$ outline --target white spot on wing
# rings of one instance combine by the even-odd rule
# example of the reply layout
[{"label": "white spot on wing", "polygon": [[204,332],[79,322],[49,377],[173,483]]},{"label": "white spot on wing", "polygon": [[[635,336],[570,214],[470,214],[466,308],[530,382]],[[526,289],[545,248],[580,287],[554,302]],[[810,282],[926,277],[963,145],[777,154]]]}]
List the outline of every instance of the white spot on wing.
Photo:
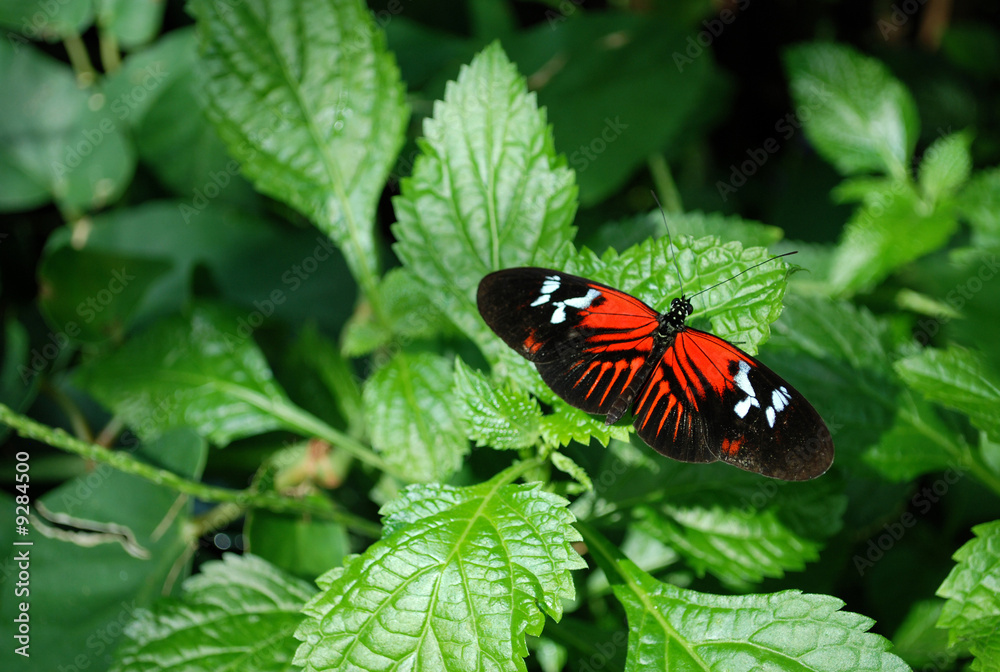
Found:
[{"label": "white spot on wing", "polygon": [[563,304],[576,309],[584,309],[589,308],[593,301],[601,295],[600,291],[590,288],[585,296],[564,300]]},{"label": "white spot on wing", "polygon": [[559,324],[565,321],[566,317],[564,302],[556,302],[553,304],[555,307],[555,309],[550,320],[551,324]]},{"label": "white spot on wing", "polygon": [[551,296],[550,294],[541,294],[535,301],[530,304],[532,307],[541,305],[546,303],[550,300]]},{"label": "white spot on wing", "polygon": [[736,403],[734,410],[739,417],[744,418],[748,412],[752,404],[752,403],[756,401],[754,398],[748,397]]},{"label": "white spot on wing", "polygon": [[748,375],[751,366],[746,362],[741,360],[739,363],[739,371],[733,378],[734,383],[749,397],[756,397],[755,391],[749,380]]},{"label": "white spot on wing", "polygon": [[776,415],[775,408],[770,406],[765,409],[765,414],[767,418],[768,423],[770,427],[773,427]]}]

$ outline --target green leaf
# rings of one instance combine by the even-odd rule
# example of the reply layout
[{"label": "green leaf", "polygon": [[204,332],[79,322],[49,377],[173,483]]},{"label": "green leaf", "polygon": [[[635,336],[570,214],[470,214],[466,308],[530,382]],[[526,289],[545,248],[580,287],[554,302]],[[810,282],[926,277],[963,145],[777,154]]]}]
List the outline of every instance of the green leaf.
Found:
[{"label": "green leaf", "polygon": [[938,590],[937,595],[947,599],[937,625],[949,629],[949,640],[953,645],[960,642],[967,645],[976,658],[972,670],[997,670],[1000,659],[1000,554],[1000,520],[973,527],[975,538],[960,548],[953,556],[957,563]]},{"label": "green leaf", "polygon": [[850,670],[909,671],[908,667],[896,656],[887,652],[891,644],[885,638],[867,632],[875,622],[858,614],[841,611],[844,603],[837,598],[791,590],[777,593],[728,596],[699,593],[660,582],[614,551],[606,541],[595,532],[584,530],[586,542],[611,580],[615,594],[625,607],[629,630],[626,672],[653,669],[672,671],[700,669],[727,672],[731,670],[768,669],[809,672]]},{"label": "green leaf", "polygon": [[972,167],[972,159],[970,151],[973,138],[971,132],[964,131],[939,138],[926,151],[921,159],[918,182],[923,193],[930,203],[936,203],[943,197],[951,196],[968,180]]},{"label": "green leaf", "polygon": [[133,49],[153,40],[159,32],[162,24],[165,5],[161,0],[99,0],[98,22],[103,30],[115,37],[120,45],[126,49]]},{"label": "green leaf", "polygon": [[586,445],[594,438],[603,446],[607,446],[611,438],[627,441],[631,426],[625,424],[607,425],[603,417],[588,414],[581,410],[570,406],[561,400],[551,400],[554,412],[541,417],[539,428],[544,444],[551,447],[567,446],[573,441]]},{"label": "green leaf", "polygon": [[207,562],[201,566],[199,574],[185,581],[181,598],[161,600],[150,609],[138,611],[136,620],[126,629],[126,639],[116,653],[117,662],[112,672],[139,672],[154,667],[159,670],[205,672],[223,669],[251,669],[263,672],[283,672],[291,669],[290,662],[297,644],[293,634],[302,619],[300,612],[303,606],[316,592],[310,585],[285,573],[261,559],[251,555],[224,554],[222,561]]},{"label": "green leaf", "polygon": [[562,616],[563,602],[575,596],[571,570],[586,566],[570,543],[579,540],[566,500],[543,491],[539,485],[503,485],[499,477],[475,487],[409,486],[398,499],[383,507],[384,539],[318,581],[323,591],[304,608],[307,618],[295,635],[303,642],[293,661],[308,671],[333,669],[365,671],[403,669],[437,672],[478,669],[487,661],[492,670],[524,671],[523,657],[527,655],[526,634],[539,635],[545,622],[543,612],[557,621]]},{"label": "green leaf", "polygon": [[199,305],[188,318],[176,317],[163,320],[131,340],[119,350],[105,359],[94,361],[78,372],[78,384],[114,411],[142,437],[154,436],[172,427],[191,426],[213,443],[224,446],[236,438],[258,434],[283,426],[274,406],[288,402],[286,396],[274,381],[268,364],[248,333],[243,331],[236,320],[228,319],[219,309]]},{"label": "green leaf", "polygon": [[893,426],[881,436],[877,445],[863,455],[864,461],[890,480],[900,482],[909,481],[923,474],[945,469],[963,469],[968,449],[961,437],[943,423],[929,403],[911,394],[899,394],[897,415]]},{"label": "green leaf", "polygon": [[542,413],[537,402],[526,390],[505,385],[496,385],[480,372],[471,369],[458,358],[455,368],[455,393],[460,415],[464,419],[468,436],[479,446],[489,446],[499,449],[521,449],[536,445],[539,441]]},{"label": "green leaf", "polygon": [[363,393],[366,417],[373,446],[383,455],[387,463],[394,466],[411,481],[430,481],[443,480],[460,467],[463,457],[468,451],[468,440],[462,430],[454,397],[452,365],[447,359],[429,353],[411,354],[399,352],[384,366],[378,370],[366,381]]},{"label": "green leaf", "polygon": [[950,669],[956,657],[956,652],[948,650],[948,634],[946,630],[935,627],[945,602],[935,599],[914,601],[904,620],[892,638],[894,646],[893,651],[916,669]]},{"label": "green leaf", "polygon": [[865,195],[863,205],[855,210],[837,247],[830,278],[831,291],[844,296],[870,289],[900,267],[942,246],[957,229],[957,220],[951,208],[935,208],[923,201],[908,182],[888,181],[878,183]]},{"label": "green leaf", "polygon": [[568,475],[575,480],[582,490],[591,491],[594,489],[593,483],[586,471],[586,470],[569,457],[563,453],[556,451],[550,454],[551,464],[557,469]]},{"label": "green leaf", "polygon": [[783,577],[786,570],[801,571],[806,563],[817,560],[821,544],[796,534],[781,522],[773,510],[754,512],[713,507],[683,507],[667,505],[653,510],[641,506],[637,511],[639,529],[677,551],[700,576],[710,572],[728,586],[737,590],[746,590],[766,577]]},{"label": "green leaf", "polygon": [[[715,213],[692,212],[688,213],[672,212],[665,215],[670,235],[676,239],[685,236],[700,238],[714,236],[724,241],[738,241],[746,247],[769,246],[779,242],[783,235],[781,229],[754,221]],[[657,210],[630,218],[602,225],[596,232],[583,241],[586,246],[601,255],[609,246],[621,252],[650,238],[658,238],[664,234],[664,214]]]},{"label": "green leaf", "polygon": [[202,53],[203,87],[210,117],[223,141],[259,190],[290,205],[308,217],[342,247],[352,271],[369,294],[374,292],[378,264],[374,232],[375,206],[403,139],[408,113],[394,57],[386,50],[384,36],[361,0],[332,3],[321,0],[249,0],[234,6],[203,0],[191,5],[197,17]]},{"label": "green leaf", "polygon": [[897,361],[895,369],[907,385],[931,400],[968,415],[973,425],[985,431],[994,442],[1000,441],[1000,416],[996,413],[1000,405],[1000,379],[979,356],[970,351],[954,347],[947,350],[928,349],[919,354]]},{"label": "green leaf", "polygon": [[905,176],[918,135],[919,123],[915,104],[909,92],[880,61],[862,55],[850,47],[836,44],[813,43],[795,46],[787,50],[784,59],[793,99],[807,136],[819,153],[845,175],[867,172],[882,172],[900,180]]},{"label": "green leaf", "polygon": [[424,288],[406,268],[397,267],[387,272],[382,279],[379,290],[385,319],[376,319],[367,303],[360,304],[344,331],[342,348],[346,357],[357,357],[370,353],[396,339],[403,344],[416,340],[430,338],[441,333],[448,333],[454,329],[447,318],[429,298]]},{"label": "green leaf", "polygon": [[425,121],[421,155],[416,160],[412,176],[401,183],[402,195],[393,200],[398,220],[392,229],[398,240],[394,249],[412,275],[425,284],[429,298],[461,329],[494,361],[508,348],[484,324],[476,307],[476,290],[483,275],[495,269],[541,263],[574,235],[575,191],[572,173],[555,151],[550,130],[525,82],[496,43],[483,50],[447,88],[443,102],[436,103],[433,117]]},{"label": "green leaf", "polygon": [[0,5],[0,25],[13,31],[18,31],[19,35],[7,34],[5,41],[15,45],[20,37],[51,42],[57,42],[66,37],[83,34],[92,22],[94,17],[94,4],[92,0],[76,0],[69,2],[48,2],[44,0],[1,0]]},{"label": "green leaf", "polygon": [[[7,316],[3,322],[3,352],[0,358],[0,402],[18,412],[28,408],[37,394],[39,380],[36,376],[39,372],[29,351],[30,339],[27,329],[13,316]],[[10,428],[4,425],[0,430],[0,442],[6,438]]]},{"label": "green leaf", "polygon": [[52,198],[71,215],[110,204],[119,197],[131,181],[135,166],[135,153],[127,137],[127,129],[103,95],[94,97],[79,88],[70,66],[56,61],[27,44],[13,45],[5,39],[0,45],[0,87],[5,93],[0,102],[0,135],[6,139],[0,146],[0,175],[14,179],[20,191],[0,190],[0,207],[13,210],[35,207]]},{"label": "green leaf", "polygon": [[[106,669],[126,623],[132,620],[135,611],[172,592],[186,574],[190,555],[193,499],[174,490],[100,464],[79,477],[70,479],[33,502],[30,555],[31,659],[27,668],[4,666],[8,669],[37,669],[58,670],[60,666],[84,665],[89,669]],[[155,442],[136,446],[135,436],[123,435],[122,449],[133,451],[136,458],[194,480],[200,479],[208,452],[205,442],[188,428],[165,434]],[[0,599],[0,617],[12,624],[19,600]],[[37,469],[42,452],[32,443],[32,466]],[[3,588],[14,592],[9,578]]]},{"label": "green leaf", "polygon": [[110,339],[120,340],[150,288],[170,270],[170,264],[166,260],[148,257],[129,257],[61,246],[46,255],[39,268],[39,278],[41,286],[40,306],[54,329],[64,332],[76,341],[98,342]]},{"label": "green leaf", "polygon": [[979,247],[988,242],[995,243],[1000,240],[1000,167],[995,167],[975,174],[958,196],[957,200],[958,208],[971,225]]},{"label": "green leaf", "polygon": [[[649,239],[620,253],[610,247],[599,257],[586,249],[577,252],[568,244],[554,260],[556,267],[581,276],[592,278],[634,295],[661,311],[668,309],[671,299],[683,294],[690,295],[723,282],[695,299],[692,320],[710,320],[713,333],[727,340],[739,342],[742,349],[754,354],[770,334],[770,324],[780,315],[787,268],[779,259],[743,274],[736,282],[725,282],[735,275],[770,257],[766,249],[757,247],[745,248],[738,242],[721,243],[714,235],[699,239],[680,237],[672,254],[666,238]],[[683,287],[677,287],[677,273],[672,258],[675,253]]]},{"label": "green leaf", "polygon": [[582,516],[589,509],[603,518],[635,520],[630,528],[658,540],[680,554],[699,575],[710,573],[735,590],[747,590],[766,577],[782,577],[786,570],[802,570],[807,562],[817,559],[822,540],[839,532],[846,501],[840,492],[841,485],[829,476],[810,484],[780,482],[732,469],[726,465],[693,465],[670,461],[652,453],[648,461],[633,462],[620,444],[614,444],[600,466],[589,469],[600,486],[596,494],[575,504],[575,511]]}]

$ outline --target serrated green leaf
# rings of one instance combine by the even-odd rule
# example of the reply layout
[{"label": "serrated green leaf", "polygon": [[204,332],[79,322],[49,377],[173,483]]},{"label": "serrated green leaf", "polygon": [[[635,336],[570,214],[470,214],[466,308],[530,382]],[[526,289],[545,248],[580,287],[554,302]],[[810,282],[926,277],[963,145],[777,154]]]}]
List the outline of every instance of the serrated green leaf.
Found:
[{"label": "serrated green leaf", "polygon": [[752,512],[712,508],[664,506],[654,511],[645,507],[636,509],[639,529],[669,546],[686,558],[689,565],[701,576],[708,571],[732,588],[745,590],[766,577],[782,577],[786,570],[801,571],[806,562],[818,560],[819,543],[796,535],[779,521],[774,511]]},{"label": "serrated green leaf", "polygon": [[456,672],[485,667],[513,672],[524,669],[522,658],[528,654],[524,635],[541,633],[545,614],[557,620],[562,616],[562,602],[575,596],[570,570],[586,566],[570,544],[579,539],[566,501],[533,485],[503,485],[499,478],[467,489],[444,486],[409,486],[398,499],[383,507],[384,537],[366,551],[320,579],[323,591],[304,608],[307,618],[295,635],[303,642],[293,662],[310,672],[319,670],[364,671],[407,669],[423,672]]},{"label": "serrated green leaf", "polygon": [[[723,282],[694,300],[693,320],[710,319],[712,332],[727,340],[739,342],[741,348],[754,355],[770,333],[770,324],[781,314],[781,302],[786,285],[787,266],[778,259],[741,275],[735,282],[726,282],[733,276],[770,257],[766,249],[757,247],[745,248],[738,242],[721,243],[714,235],[698,239],[680,238],[673,254],[666,238],[649,239],[620,253],[611,248],[599,257],[585,248],[578,252],[567,244],[554,259],[555,266],[568,272],[597,280],[638,297],[657,310],[666,310],[672,299],[683,294],[690,295]],[[675,252],[683,287],[678,287],[677,271],[672,261]]]},{"label": "serrated green leaf", "polygon": [[293,634],[302,619],[301,608],[316,592],[309,584],[285,573],[260,558],[250,555],[225,554],[222,560],[203,563],[198,574],[185,581],[181,598],[177,600],[162,599],[150,609],[137,611],[135,620],[126,629],[126,640],[116,652],[117,660],[112,672],[138,672],[153,668],[166,671],[207,672],[223,669],[250,669],[263,672],[287,672],[297,644]]},{"label": "serrated green leaf", "polygon": [[235,5],[199,0],[191,5],[197,17],[202,51],[203,87],[210,117],[224,142],[258,189],[293,206],[341,246],[355,276],[366,290],[373,293],[378,263],[374,233],[375,205],[402,142],[408,115],[403,88],[393,56],[386,50],[384,36],[363,1],[353,0],[332,3],[321,0],[249,0]]},{"label": "serrated green leaf", "polygon": [[421,155],[416,160],[412,176],[401,183],[402,195],[393,200],[398,220],[393,229],[398,241],[394,249],[412,275],[424,283],[433,302],[495,362],[507,347],[493,335],[478,314],[475,297],[479,281],[487,272],[502,268],[540,263],[574,235],[575,190],[572,172],[566,168],[565,159],[556,155],[550,130],[524,80],[496,42],[482,51],[447,87],[444,100],[436,103],[433,117],[425,121]]},{"label": "serrated green leaf", "polygon": [[460,414],[464,419],[469,437],[475,441],[477,446],[489,446],[499,449],[520,449],[534,446],[539,440],[539,424],[542,417],[541,410],[537,402],[526,390],[493,384],[486,376],[479,372],[471,369],[458,358],[455,368],[455,395]]},{"label": "serrated green leaf", "polygon": [[595,532],[585,530],[585,539],[601,566],[609,576],[616,596],[625,607],[629,630],[626,672],[655,669],[669,672],[694,669],[720,671],[767,669],[808,672],[849,670],[860,671],[909,671],[903,660],[887,652],[891,644],[886,638],[867,632],[875,621],[857,614],[840,610],[845,604],[835,597],[791,590],[778,593],[728,596],[700,593],[658,581],[618,554]]},{"label": "serrated green leaf", "polygon": [[1000,520],[973,527],[976,537],[960,548],[952,557],[958,562],[938,589],[937,595],[947,599],[937,625],[949,629],[949,641],[953,644],[960,642],[968,645],[976,660],[973,664],[973,670],[996,670],[1000,662],[1000,567]]},{"label": "serrated green leaf", "polygon": [[102,29],[113,35],[124,49],[134,49],[152,40],[160,30],[166,4],[158,0],[99,0],[98,22]]},{"label": "serrated green leaf", "polygon": [[585,490],[589,491],[593,490],[593,484],[585,469],[578,464],[569,457],[561,452],[555,451],[550,456],[551,464],[557,469],[570,476]]},{"label": "serrated green leaf", "polygon": [[930,203],[936,203],[943,197],[951,196],[965,183],[971,173],[972,161],[970,150],[973,138],[971,132],[964,131],[939,138],[925,152],[920,162],[918,182],[923,193]]},{"label": "serrated green leaf", "polygon": [[607,446],[612,438],[627,441],[630,427],[624,424],[607,426],[602,417],[593,416],[571,406],[560,400],[552,400],[553,412],[542,417],[539,428],[544,444],[551,447],[565,446],[574,441],[587,445],[594,438],[603,446]]},{"label": "serrated green leaf", "polygon": [[868,290],[902,266],[942,246],[957,228],[957,219],[951,208],[936,208],[922,200],[909,183],[886,181],[865,195],[863,204],[855,210],[837,246],[830,277],[831,292],[844,296]]},{"label": "serrated green leaf", "polygon": [[976,173],[956,198],[958,207],[973,229],[977,247],[989,243],[996,243],[1000,238],[1000,166]]},{"label": "serrated green leaf", "polygon": [[384,366],[375,372],[366,382],[363,392],[366,417],[372,444],[384,457],[387,463],[394,466],[411,481],[427,481],[444,480],[459,467],[468,449],[468,440],[463,432],[455,403],[451,362],[441,357],[427,353],[411,355],[400,351]]},{"label": "serrated green leaf", "polygon": [[909,92],[881,62],[861,54],[846,45],[813,43],[795,46],[786,51],[784,59],[790,82],[791,93],[806,134],[821,155],[845,175],[871,171],[885,173],[899,179],[904,177],[918,136],[919,122],[915,104]]},{"label": "serrated green leaf", "polygon": [[191,426],[215,444],[224,445],[235,439],[275,429],[283,425],[274,411],[274,405],[287,403],[286,395],[274,381],[269,367],[259,349],[237,320],[228,318],[219,309],[199,305],[186,317],[167,318],[130,340],[122,348],[106,358],[92,362],[80,370],[77,376],[78,384],[120,416],[141,437],[153,437],[172,427]]},{"label": "serrated green leaf", "polygon": [[588,248],[601,255],[609,247],[621,252],[650,238],[658,238],[664,234],[664,215],[671,236],[677,239],[683,236],[698,238],[714,236],[724,241],[737,241],[748,247],[773,245],[782,239],[783,233],[780,228],[741,218],[717,213],[687,212],[662,213],[657,210],[627,219],[605,224],[582,242]]},{"label": "serrated green leaf", "polygon": [[448,319],[430,299],[424,288],[407,269],[398,267],[387,272],[383,277],[379,287],[380,298],[384,315],[382,319],[376,319],[367,303],[361,303],[345,328],[342,338],[343,353],[349,357],[357,357],[370,353],[396,339],[403,343],[432,337],[437,334],[446,333],[454,329]]},{"label": "serrated green leaf", "polygon": [[1000,405],[1000,379],[979,356],[970,351],[954,347],[947,350],[927,349],[921,353],[898,361],[895,365],[895,369],[902,379],[913,389],[931,400],[968,415],[973,425],[986,432],[994,442],[1000,441],[1000,415],[996,412]]}]

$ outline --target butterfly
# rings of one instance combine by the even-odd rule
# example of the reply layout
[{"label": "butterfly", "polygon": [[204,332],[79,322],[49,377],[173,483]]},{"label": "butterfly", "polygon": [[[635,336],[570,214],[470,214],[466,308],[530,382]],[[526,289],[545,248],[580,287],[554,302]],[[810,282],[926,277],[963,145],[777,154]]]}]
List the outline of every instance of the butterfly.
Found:
[{"label": "butterfly", "polygon": [[605,415],[608,426],[616,423],[633,406],[633,424],[639,437],[659,453],[676,460],[700,463],[722,461],[758,474],[788,481],[808,480],[823,474],[833,462],[834,448],[830,432],[816,410],[794,387],[749,354],[715,335],[685,325],[694,308],[686,296],[672,299],[669,310],[661,314],[636,297],[604,284],[549,268],[523,267],[491,272],[480,281],[477,296],[478,309],[485,322],[505,343],[534,364],[546,384],[568,404],[592,414]]}]

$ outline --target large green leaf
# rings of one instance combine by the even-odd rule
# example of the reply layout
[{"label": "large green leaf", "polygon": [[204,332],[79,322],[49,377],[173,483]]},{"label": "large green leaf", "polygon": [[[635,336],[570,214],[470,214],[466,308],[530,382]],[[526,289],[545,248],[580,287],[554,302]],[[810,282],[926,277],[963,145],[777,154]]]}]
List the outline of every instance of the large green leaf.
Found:
[{"label": "large green leaf", "polygon": [[478,314],[475,296],[479,281],[487,272],[502,268],[541,263],[573,236],[572,219],[575,211],[573,175],[565,166],[565,159],[556,155],[544,113],[538,109],[534,94],[528,94],[525,82],[497,44],[492,44],[460,71],[457,82],[449,83],[443,102],[436,103],[433,117],[425,121],[421,151],[411,177],[402,181],[402,195],[393,200],[399,222],[392,228],[398,240],[394,249],[414,276],[427,286],[430,298],[487,353],[495,356],[505,345],[494,337]]},{"label": "large green leaf", "polygon": [[292,669],[290,662],[297,644],[293,634],[302,619],[300,610],[316,591],[307,583],[291,576],[255,556],[226,554],[222,560],[202,564],[199,574],[185,581],[181,598],[161,600],[148,609],[139,610],[126,631],[126,639],[116,653],[114,672],[138,672],[150,669],[181,672],[213,672],[219,670],[250,669],[261,672],[286,672]]},{"label": "large green leaf", "polygon": [[947,599],[937,625],[950,630],[949,639],[952,644],[959,642],[965,643],[976,657],[971,669],[981,672],[1000,670],[1000,581],[1000,520],[973,527],[976,537],[964,545],[953,556],[957,563],[936,593]]},{"label": "large green leaf", "polygon": [[[666,238],[649,239],[620,253],[610,247],[599,257],[585,248],[578,252],[567,244],[554,259],[557,268],[602,282],[638,297],[657,310],[665,312],[673,298],[707,291],[694,299],[693,322],[709,320],[714,333],[725,339],[739,342],[741,348],[753,354],[770,335],[770,325],[781,313],[787,268],[783,261],[775,260],[748,271],[749,267],[767,260],[770,254],[763,247],[744,248],[738,241],[723,243],[713,235],[695,239],[684,236],[671,249]],[[734,282],[727,282],[739,273],[744,273]],[[682,286],[678,286],[678,267]]]},{"label": "large green leaf", "polygon": [[882,63],[843,45],[812,43],[794,47],[785,52],[785,65],[789,76],[791,92],[806,134],[821,155],[845,175],[867,172],[882,172],[899,179],[904,177],[918,136],[919,122],[915,104],[909,92]]},{"label": "large green leaf", "polygon": [[378,262],[374,231],[375,205],[403,140],[408,113],[394,57],[385,49],[385,38],[361,0],[249,0],[233,5],[200,0],[191,4],[197,17],[202,51],[203,88],[211,118],[226,145],[258,189],[295,207],[340,245],[356,277],[369,292],[374,291]]},{"label": "large green leaf", "polygon": [[524,671],[525,634],[540,634],[546,615],[559,620],[565,600],[574,598],[571,570],[586,566],[570,544],[579,539],[565,500],[543,491],[539,485],[503,485],[499,478],[467,489],[444,486],[411,486],[384,508],[384,537],[368,550],[320,579],[322,592],[306,606],[307,619],[296,634],[302,641],[294,662],[308,670],[372,671],[402,669],[426,672],[456,672],[477,669]]},{"label": "large green leaf", "polygon": [[972,141],[972,134],[966,131],[941,137],[932,144],[923,155],[919,168],[919,184],[924,195],[932,203],[937,203],[941,198],[953,195],[968,179],[972,168],[972,159],[970,148]]},{"label": "large green leaf", "polygon": [[[11,655],[21,664],[4,668],[14,670],[107,669],[125,625],[133,619],[135,611],[172,592],[186,573],[190,555],[193,500],[169,488],[100,464],[93,471],[67,481],[34,502],[28,547],[9,547],[2,565],[16,567],[9,560],[19,551],[27,551],[30,557],[30,608],[30,660]],[[166,434],[153,443],[127,446],[137,459],[197,480],[204,467],[207,451],[206,443],[188,428]],[[4,598],[0,603],[0,612],[5,623],[11,623],[20,600]],[[9,574],[0,588],[13,597],[16,572]],[[33,466],[40,457],[31,447]]]},{"label": "large green leaf", "polygon": [[93,362],[80,371],[77,378],[82,387],[120,416],[142,437],[155,436],[172,427],[191,426],[214,443],[224,445],[235,439],[278,428],[283,425],[275,409],[288,401],[287,397],[274,381],[268,364],[252,339],[252,329],[245,320],[231,319],[218,309],[199,305],[186,317],[167,318],[134,338],[109,357]]},{"label": "large green leaf", "polygon": [[976,173],[956,199],[959,209],[972,227],[977,240],[980,244],[989,243],[996,244],[1000,239],[1000,166]]},{"label": "large green leaf", "polygon": [[975,426],[985,431],[994,442],[1000,441],[1000,416],[997,411],[1000,406],[1000,378],[973,352],[957,348],[945,350],[927,349],[917,355],[900,360],[895,366],[896,370],[908,385],[929,399],[968,415]]},{"label": "large green leaf", "polygon": [[71,214],[103,206],[117,199],[129,184],[135,167],[135,153],[127,137],[127,129],[107,99],[80,89],[69,66],[56,61],[28,44],[13,44],[4,39],[0,44],[0,87],[5,93],[0,103],[0,174],[10,186],[0,190],[0,209],[15,210],[36,207],[51,198]]},{"label": "large green leaf", "polygon": [[463,432],[453,391],[453,372],[451,363],[442,357],[426,353],[412,355],[400,351],[387,364],[376,371],[366,382],[363,392],[366,419],[373,445],[386,459],[411,481],[443,481],[460,467],[462,459],[468,450],[468,440]]},{"label": "large green leaf", "polygon": [[862,197],[863,202],[855,211],[847,225],[835,253],[830,278],[831,289],[835,294],[846,295],[868,290],[902,266],[942,246],[956,230],[958,222],[954,210],[948,207],[937,207],[924,201],[909,182],[892,180],[872,181]]},{"label": "large green leaf", "polygon": [[776,593],[735,596],[712,595],[683,589],[658,581],[619,554],[597,533],[585,530],[585,539],[611,581],[616,596],[624,605],[628,620],[628,635],[626,672],[655,669],[667,672],[694,670],[719,671],[766,669],[809,672],[850,670],[857,671],[909,671],[902,660],[887,651],[891,644],[885,638],[867,632],[874,622],[860,615],[842,611],[843,602],[831,596],[803,593],[793,590]]}]

